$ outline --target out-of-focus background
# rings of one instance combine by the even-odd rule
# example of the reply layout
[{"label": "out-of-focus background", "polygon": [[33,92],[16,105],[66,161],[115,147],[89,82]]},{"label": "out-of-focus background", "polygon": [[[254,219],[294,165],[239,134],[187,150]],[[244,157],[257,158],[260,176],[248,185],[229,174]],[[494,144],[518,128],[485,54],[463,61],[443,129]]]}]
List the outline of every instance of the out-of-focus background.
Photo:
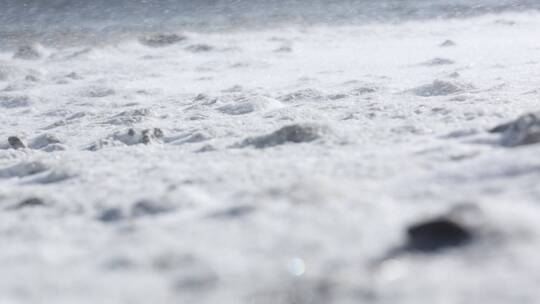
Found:
[{"label": "out-of-focus background", "polygon": [[[269,1],[261,0],[122,0],[114,1],[96,0],[92,1],[76,0],[2,0],[0,12],[0,48],[22,39],[30,40],[39,37],[43,42],[56,43],[68,43],[74,40],[98,42],[111,37],[125,36],[135,32],[174,29],[203,30],[248,29],[291,24],[361,24],[377,22],[398,22],[417,19],[467,17],[490,13],[533,10],[540,9],[540,2],[535,0],[479,0],[475,1],[459,0],[383,0],[379,1],[365,0],[273,0]],[[61,40],[58,36],[65,36]]]}]

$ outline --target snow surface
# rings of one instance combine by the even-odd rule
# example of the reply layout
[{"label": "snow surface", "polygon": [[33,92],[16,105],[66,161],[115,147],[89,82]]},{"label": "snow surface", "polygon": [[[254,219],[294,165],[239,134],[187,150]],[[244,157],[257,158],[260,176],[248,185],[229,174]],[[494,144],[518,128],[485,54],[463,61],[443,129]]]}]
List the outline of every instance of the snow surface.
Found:
[{"label": "snow surface", "polygon": [[[0,270],[0,303],[416,303],[537,303],[540,296],[539,223],[540,145],[508,147],[489,129],[540,108],[540,15],[531,13],[507,13],[463,19],[429,20],[389,24],[294,26],[218,32],[181,32],[188,38],[171,45],[152,47],[141,44],[137,36],[97,46],[57,48],[39,45],[0,53]],[[393,256],[387,254],[404,243],[407,226],[462,204],[478,206],[473,220],[482,236],[469,245],[432,253],[409,253]],[[12,149],[7,138],[17,135],[28,148]]]}]

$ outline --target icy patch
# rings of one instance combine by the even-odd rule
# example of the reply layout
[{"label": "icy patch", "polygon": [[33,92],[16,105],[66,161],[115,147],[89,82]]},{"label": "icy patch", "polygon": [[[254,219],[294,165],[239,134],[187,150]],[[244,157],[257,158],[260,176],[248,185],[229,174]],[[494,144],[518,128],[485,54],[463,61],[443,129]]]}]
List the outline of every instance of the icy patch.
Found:
[{"label": "icy patch", "polygon": [[22,162],[13,166],[5,168],[0,169],[0,178],[8,178],[19,177],[19,178],[33,175],[41,173],[49,170],[49,167],[42,163],[37,161],[33,161],[31,162]]},{"label": "icy patch", "polygon": [[234,146],[238,147],[254,146],[256,148],[266,148],[289,143],[300,143],[311,142],[320,138],[328,131],[327,127],[316,124],[296,124],[283,127],[276,131],[267,135],[248,138]]},{"label": "icy patch", "polygon": [[415,95],[424,97],[439,96],[444,96],[463,92],[474,88],[472,85],[446,81],[439,80],[435,80],[433,83],[420,86],[411,90]]},{"label": "icy patch", "polygon": [[24,181],[25,184],[50,184],[62,182],[75,176],[75,175],[63,169],[53,169],[45,172],[36,174]]},{"label": "icy patch", "polygon": [[511,122],[499,125],[489,131],[492,133],[502,133],[501,140],[501,144],[504,146],[511,147],[540,143],[540,112],[530,113],[521,116],[517,119]]},{"label": "icy patch", "polygon": [[0,107],[7,108],[7,109],[25,107],[31,106],[32,102],[30,97],[25,95],[0,95]]},{"label": "icy patch", "polygon": [[51,134],[43,134],[35,138],[30,142],[29,147],[32,149],[44,149],[53,145],[61,144],[61,141],[55,136]]}]

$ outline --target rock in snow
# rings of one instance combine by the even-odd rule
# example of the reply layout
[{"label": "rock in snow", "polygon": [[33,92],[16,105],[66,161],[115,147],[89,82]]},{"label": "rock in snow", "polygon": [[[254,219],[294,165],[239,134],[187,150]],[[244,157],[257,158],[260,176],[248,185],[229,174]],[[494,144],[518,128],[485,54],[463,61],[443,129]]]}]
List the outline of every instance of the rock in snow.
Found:
[{"label": "rock in snow", "polygon": [[540,143],[540,112],[535,113],[530,113],[523,115],[511,122],[499,125],[490,130],[491,133],[502,133],[501,138],[501,144],[504,146],[511,147]]},{"label": "rock in snow", "polygon": [[296,124],[283,127],[272,133],[271,134],[248,138],[237,145],[239,147],[253,146],[260,149],[281,145],[288,143],[301,143],[310,142],[320,138],[327,130],[327,128],[323,126],[315,124]]},{"label": "rock in snow", "polygon": [[463,92],[467,90],[473,89],[472,85],[453,82],[438,80],[436,80],[432,83],[428,84],[417,87],[412,90],[413,93],[419,96],[425,97],[438,96],[442,96],[454,94]]},{"label": "rock in snow", "polygon": [[141,44],[151,47],[163,47],[172,45],[185,40],[187,39],[185,36],[177,34],[171,33],[163,33],[159,34],[156,34],[143,37],[142,36],[139,40]]},{"label": "rock in snow", "polygon": [[16,149],[22,149],[26,147],[25,145],[19,137],[15,136],[11,136],[8,138],[8,142],[11,148]]},{"label": "rock in snow", "polygon": [[464,245],[471,241],[474,234],[461,224],[450,218],[444,217],[424,221],[411,225],[407,230],[408,241],[406,245],[407,250],[415,251],[430,252],[452,247]]},{"label": "rock in snow", "polygon": [[36,197],[32,198],[29,198],[24,200],[13,207],[13,209],[21,209],[31,207],[40,207],[45,206],[45,204],[43,200],[39,198],[34,198]]}]

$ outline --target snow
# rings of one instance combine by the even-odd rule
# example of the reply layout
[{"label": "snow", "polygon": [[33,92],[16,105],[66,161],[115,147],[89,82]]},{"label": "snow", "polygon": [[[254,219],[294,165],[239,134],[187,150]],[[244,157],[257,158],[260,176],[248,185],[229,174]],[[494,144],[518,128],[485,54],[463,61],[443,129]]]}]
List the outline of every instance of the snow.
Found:
[{"label": "snow", "polygon": [[[540,175],[539,144],[508,145],[510,133],[489,133],[492,128],[538,110],[540,67],[539,14],[522,12],[453,19],[429,19],[388,24],[287,26],[214,32],[182,31],[162,34],[166,41],[148,40],[147,32],[95,46],[23,46],[31,58],[17,55],[17,48],[0,53],[0,176],[1,303],[482,303],[536,303],[539,296],[540,266],[537,253],[540,246],[538,202],[540,191],[537,180]],[[388,254],[405,243],[409,225],[443,214],[462,204],[477,206],[472,216],[480,236],[467,245],[436,252]],[[13,149],[7,138],[17,136],[27,148]],[[33,197],[42,200],[42,204],[20,204]]]}]

